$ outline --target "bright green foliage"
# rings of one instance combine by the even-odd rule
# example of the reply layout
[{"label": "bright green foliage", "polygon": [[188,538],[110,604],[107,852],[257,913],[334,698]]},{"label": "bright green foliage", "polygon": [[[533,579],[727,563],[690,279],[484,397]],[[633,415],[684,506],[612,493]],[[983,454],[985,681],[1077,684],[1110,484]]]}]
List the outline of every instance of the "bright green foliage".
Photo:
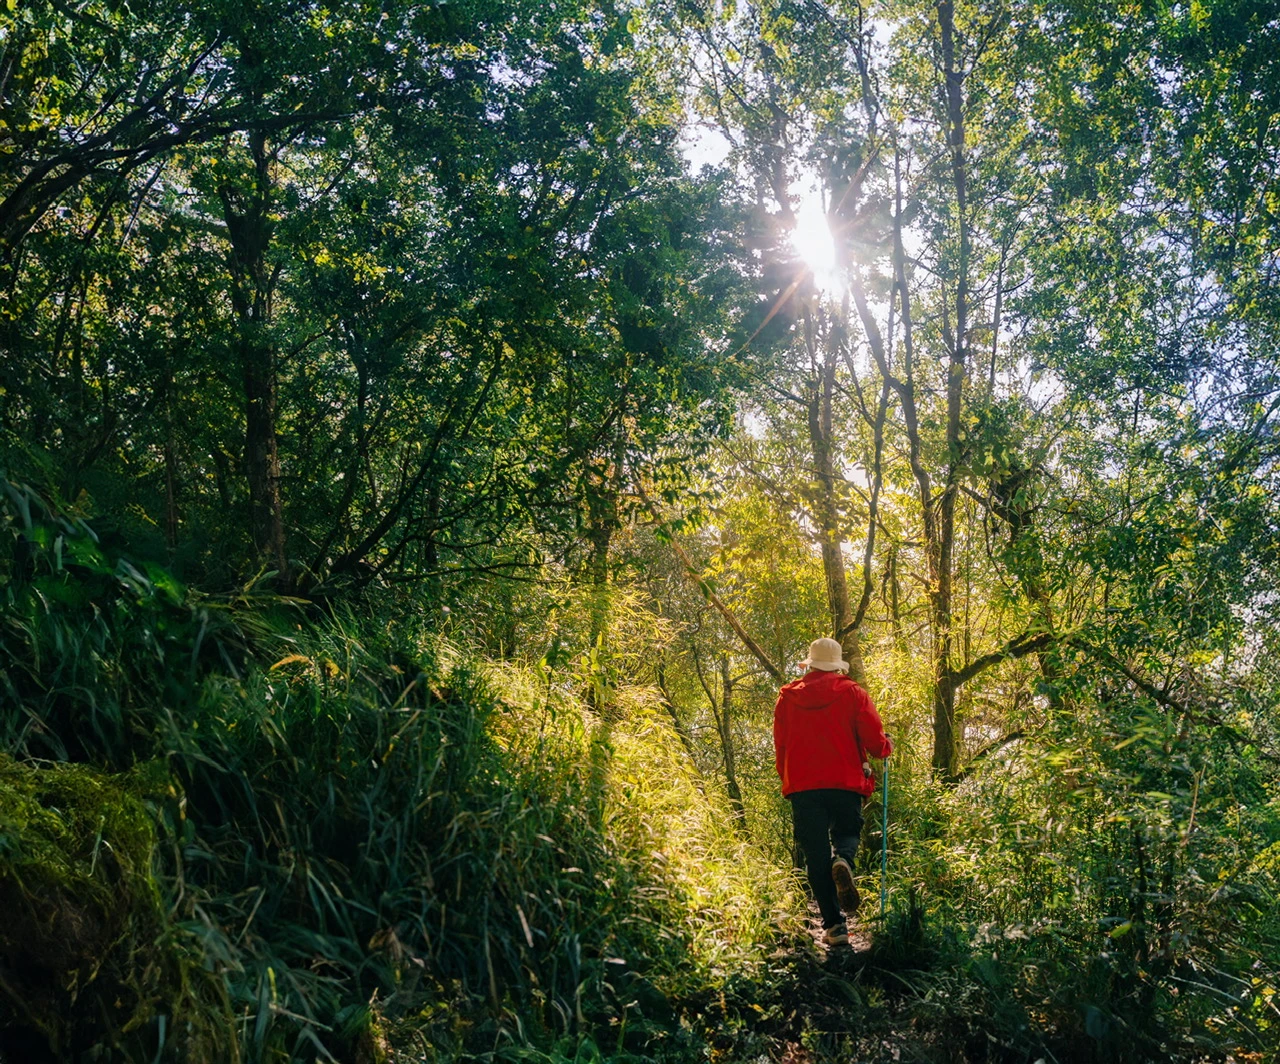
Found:
[{"label": "bright green foliage", "polygon": [[[1269,987],[1276,986],[1280,928],[1275,918],[1280,881],[1268,857],[1280,835],[1274,774],[1220,740],[1191,748],[1177,718],[1112,699],[1087,727],[1063,713],[1055,723],[1060,745],[1016,746],[940,802],[937,796],[900,791],[899,826],[894,835],[899,875],[924,885],[923,905],[964,936],[960,944],[982,982],[1020,1011],[1024,1037],[1069,1035],[1081,1023],[1101,1052],[1121,1052],[1123,1045],[1152,1058],[1273,1044],[1275,1027],[1268,1015]],[[913,810],[930,809],[931,824],[913,823]]]},{"label": "bright green foliage", "polygon": [[[692,975],[683,958],[719,968],[729,940],[751,930],[771,904],[730,865],[705,856],[732,841],[712,813],[691,824],[688,805],[704,800],[663,762],[663,735],[644,714],[614,726],[583,718],[579,707],[505,671],[491,681],[500,690],[517,689],[501,701],[465,665],[443,665],[428,646],[376,652],[336,632],[248,678],[206,688],[200,724],[176,755],[184,777],[188,831],[182,874],[199,919],[207,920],[205,949],[232,967],[232,1002],[258,1016],[244,1031],[246,1053],[255,1058],[290,1046],[298,1027],[317,1033],[378,991],[380,1013],[438,1046],[463,1049],[496,1034],[479,1007],[484,1001],[514,1009],[534,1045],[606,1023],[622,1003],[608,983],[633,968],[670,994]],[[668,1008],[655,988],[652,1002],[630,1015],[631,1036],[643,1043],[670,1037]],[[714,882],[748,912],[727,911],[701,893]],[[647,798],[640,781],[653,779],[665,785]],[[410,1019],[423,1001],[433,1004],[417,1022]]]},{"label": "bright green foliage", "polygon": [[[1274,3],[1085,4],[1070,0],[664,3],[110,3],[0,9],[0,465],[0,778],[0,899],[31,914],[0,960],[0,996],[19,1038],[130,1059],[549,1060],[988,1060],[1269,1059],[1280,1043],[1280,743],[1277,278],[1277,13]],[[833,623],[855,651],[895,742],[888,840],[873,798],[858,871],[870,899],[887,842],[891,908],[866,952],[818,966],[798,930],[788,808],[778,795],[769,723],[777,681]],[[813,278],[790,239],[809,185],[819,189],[836,248],[836,278]],[[680,156],[686,109],[724,134],[724,162],[694,177]],[[14,949],[43,957],[41,1000],[10,991]]]},{"label": "bright green foliage", "polygon": [[0,328],[0,447],[7,467],[88,512],[108,514],[157,557],[166,548],[179,572],[206,587],[232,587],[266,566],[290,587],[334,596],[377,579],[434,587],[470,570],[519,573],[531,564],[521,536],[537,528],[541,551],[567,555],[584,519],[617,527],[618,490],[607,467],[625,461],[672,485],[683,481],[683,462],[658,460],[674,441],[696,455],[722,425],[741,370],[717,357],[737,310],[740,279],[726,251],[733,208],[680,168],[674,88],[653,55],[611,6],[474,3],[425,7],[348,4],[311,11],[284,5],[91,7],[72,15],[25,5],[11,17],[6,88],[39,114],[14,116],[0,171],[0,242],[7,263]]}]

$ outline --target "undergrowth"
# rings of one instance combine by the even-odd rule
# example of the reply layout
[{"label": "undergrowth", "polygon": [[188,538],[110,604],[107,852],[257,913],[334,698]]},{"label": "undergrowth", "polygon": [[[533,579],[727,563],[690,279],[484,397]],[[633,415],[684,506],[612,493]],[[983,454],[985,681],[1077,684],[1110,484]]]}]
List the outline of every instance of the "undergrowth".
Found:
[{"label": "undergrowth", "polygon": [[[603,714],[586,711],[566,679],[513,666],[492,668],[403,621],[308,615],[301,604],[250,594],[214,600],[185,591],[162,571],[107,554],[84,525],[56,516],[29,494],[10,486],[6,515],[12,552],[3,607],[3,683],[8,693],[0,730],[31,786],[50,794],[58,780],[94,780],[98,796],[56,805],[14,830],[26,864],[4,863],[4,890],[35,907],[34,876],[83,865],[95,807],[109,791],[119,816],[98,833],[121,861],[99,861],[62,883],[64,908],[92,914],[24,938],[0,932],[0,961],[9,971],[36,958],[67,1002],[101,1020],[57,1030],[36,1018],[31,986],[5,980],[6,1050],[60,1059],[117,1046],[127,1059],[231,1059],[214,1041],[178,1037],[193,1000],[155,992],[144,973],[126,1008],[114,1004],[135,968],[190,972],[220,988],[203,1011],[248,1060],[382,1059],[394,1042],[432,1060],[539,1052],[574,1056],[582,1045],[681,1057],[694,1052],[671,1001],[752,968],[796,904],[793,882],[755,858],[684,757],[646,691],[622,692]],[[116,975],[59,962],[58,950],[93,951],[102,935],[112,935],[122,958]],[[159,772],[164,793],[145,795],[108,773],[135,772],[140,764]],[[77,760],[73,767],[40,762],[51,755]]]},{"label": "undergrowth", "polygon": [[[0,1060],[9,1061],[576,1061],[992,1061],[1261,1060],[1276,1044],[1278,825],[1274,772],[1232,751],[1188,748],[1173,723],[1108,716],[1091,744],[1048,743],[992,760],[955,789],[931,784],[902,727],[890,818],[890,909],[882,921],[868,888],[869,949],[824,955],[804,933],[805,900],[796,878],[767,858],[734,819],[719,780],[699,775],[656,692],[615,677],[603,699],[570,664],[484,660],[403,612],[326,610],[252,589],[211,597],[181,586],[163,567],[134,561],[101,545],[87,526],[6,482],[0,557],[0,900],[15,917],[0,926]],[[872,803],[860,869],[869,889],[878,870],[880,808]]]},{"label": "undergrowth", "polygon": [[917,986],[950,1017],[976,1017],[997,1058],[1070,1061],[1269,1060],[1280,1050],[1280,869],[1274,859],[1280,841],[1280,802],[1275,773],[1260,758],[1239,755],[1209,734],[1189,743],[1177,719],[1126,742],[1125,724],[1113,715],[1105,721],[1085,719],[1070,747],[1046,742],[1011,751],[952,789],[941,789],[914,778],[901,779],[890,833],[892,890],[898,905],[877,952],[921,973]]}]

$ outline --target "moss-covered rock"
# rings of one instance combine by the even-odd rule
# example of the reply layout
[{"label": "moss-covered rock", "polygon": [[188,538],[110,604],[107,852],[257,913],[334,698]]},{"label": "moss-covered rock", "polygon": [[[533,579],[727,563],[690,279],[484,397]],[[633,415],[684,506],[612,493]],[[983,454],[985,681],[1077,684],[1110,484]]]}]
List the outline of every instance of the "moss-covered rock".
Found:
[{"label": "moss-covered rock", "polygon": [[171,927],[152,867],[156,831],[142,795],[168,787],[163,775],[144,769],[122,776],[107,775],[83,764],[20,763],[0,754],[0,1008],[0,1058],[69,1060],[97,1046],[96,1058],[222,1060],[235,1058],[219,981],[204,970]]}]

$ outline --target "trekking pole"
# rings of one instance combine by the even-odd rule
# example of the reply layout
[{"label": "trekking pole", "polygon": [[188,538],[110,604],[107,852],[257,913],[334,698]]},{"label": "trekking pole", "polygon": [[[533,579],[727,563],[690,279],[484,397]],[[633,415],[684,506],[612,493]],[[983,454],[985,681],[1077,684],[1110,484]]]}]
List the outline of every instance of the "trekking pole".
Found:
[{"label": "trekking pole", "polygon": [[887,816],[889,792],[889,761],[887,757],[884,761],[884,773],[882,799],[882,846],[881,879],[880,914],[883,921],[886,911],[887,889],[887,849],[888,845],[887,826]]}]

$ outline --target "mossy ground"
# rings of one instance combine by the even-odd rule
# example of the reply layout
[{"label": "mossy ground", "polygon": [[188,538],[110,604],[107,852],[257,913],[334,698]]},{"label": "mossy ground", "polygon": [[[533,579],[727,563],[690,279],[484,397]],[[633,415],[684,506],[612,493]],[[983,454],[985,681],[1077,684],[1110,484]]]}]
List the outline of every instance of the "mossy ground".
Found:
[{"label": "mossy ground", "polygon": [[163,889],[154,872],[155,820],[148,803],[175,798],[163,766],[145,765],[126,775],[113,776],[83,764],[24,764],[0,754],[0,913],[0,1047],[12,1060],[71,1060],[93,1049],[133,1057],[165,1051],[188,1060],[230,1059],[235,1053],[220,985],[203,970],[202,959],[169,920]]}]

